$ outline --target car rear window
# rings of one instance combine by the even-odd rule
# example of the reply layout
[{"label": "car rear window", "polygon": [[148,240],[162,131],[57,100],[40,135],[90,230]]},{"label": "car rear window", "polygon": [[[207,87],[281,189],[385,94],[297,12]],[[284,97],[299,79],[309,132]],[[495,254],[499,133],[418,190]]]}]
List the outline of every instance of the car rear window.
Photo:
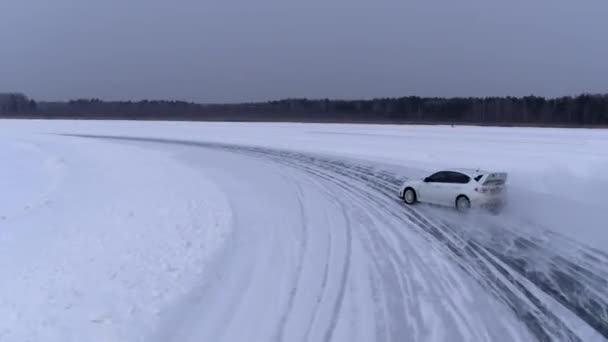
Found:
[{"label": "car rear window", "polygon": [[485,175],[479,175],[473,179],[475,179],[475,181],[479,182],[483,177]]}]

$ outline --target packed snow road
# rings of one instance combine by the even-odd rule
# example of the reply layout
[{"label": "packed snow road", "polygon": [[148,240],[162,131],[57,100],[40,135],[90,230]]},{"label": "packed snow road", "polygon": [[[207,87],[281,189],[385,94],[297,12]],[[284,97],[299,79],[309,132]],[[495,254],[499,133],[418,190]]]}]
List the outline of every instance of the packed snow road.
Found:
[{"label": "packed snow road", "polygon": [[[48,121],[0,121],[0,267],[5,272],[0,286],[0,341],[395,341],[608,341],[608,235],[604,227],[608,217],[603,205],[608,186],[608,134],[600,130],[582,130],[405,126]],[[509,207],[499,216],[480,214],[461,215],[452,210],[422,205],[406,206],[396,196],[398,186],[405,179],[423,176],[436,168],[476,166],[509,171]]]},{"label": "packed snow road", "polygon": [[448,210],[429,207],[406,207],[395,197],[396,190],[406,176],[387,165],[356,160],[254,147],[175,140],[98,136],[103,139],[174,149],[179,148],[179,159],[200,169],[228,194],[235,217],[234,236],[217,265],[217,278],[194,290],[189,298],[174,308],[171,317],[154,336],[159,340],[215,340],[232,341],[246,339],[260,341],[401,341],[466,341],[483,340],[600,341],[608,338],[608,255],[537,226],[511,218],[476,215],[463,216]]}]

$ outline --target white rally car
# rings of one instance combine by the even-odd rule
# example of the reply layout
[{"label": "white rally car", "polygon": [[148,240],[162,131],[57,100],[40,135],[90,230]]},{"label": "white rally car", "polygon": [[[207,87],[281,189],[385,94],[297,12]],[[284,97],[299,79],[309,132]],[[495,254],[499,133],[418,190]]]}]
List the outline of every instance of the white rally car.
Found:
[{"label": "white rally car", "polygon": [[453,207],[461,211],[466,211],[471,208],[485,208],[497,213],[504,206],[506,194],[505,184],[507,179],[507,173],[501,172],[488,172],[471,169],[452,169],[435,173],[425,179],[406,181],[399,190],[399,197],[410,205],[421,202]]}]

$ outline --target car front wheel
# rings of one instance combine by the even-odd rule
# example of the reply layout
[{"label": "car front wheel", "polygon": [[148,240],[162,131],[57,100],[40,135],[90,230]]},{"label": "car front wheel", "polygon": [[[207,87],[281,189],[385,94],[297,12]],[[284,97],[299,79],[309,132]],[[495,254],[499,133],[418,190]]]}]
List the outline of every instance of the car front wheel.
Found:
[{"label": "car front wheel", "polygon": [[470,200],[465,196],[459,196],[456,200],[456,208],[458,211],[465,212],[469,210],[471,206]]},{"label": "car front wheel", "polygon": [[406,204],[411,205],[415,203],[416,203],[417,199],[416,192],[411,188],[407,188],[404,192],[403,199]]}]

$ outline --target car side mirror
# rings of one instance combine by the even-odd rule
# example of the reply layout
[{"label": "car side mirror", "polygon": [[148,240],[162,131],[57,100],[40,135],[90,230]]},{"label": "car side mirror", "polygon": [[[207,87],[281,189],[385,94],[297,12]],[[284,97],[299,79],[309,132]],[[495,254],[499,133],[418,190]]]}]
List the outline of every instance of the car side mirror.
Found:
[{"label": "car side mirror", "polygon": [[431,180],[430,177],[426,177],[424,180],[425,183],[431,182],[429,181]]}]

